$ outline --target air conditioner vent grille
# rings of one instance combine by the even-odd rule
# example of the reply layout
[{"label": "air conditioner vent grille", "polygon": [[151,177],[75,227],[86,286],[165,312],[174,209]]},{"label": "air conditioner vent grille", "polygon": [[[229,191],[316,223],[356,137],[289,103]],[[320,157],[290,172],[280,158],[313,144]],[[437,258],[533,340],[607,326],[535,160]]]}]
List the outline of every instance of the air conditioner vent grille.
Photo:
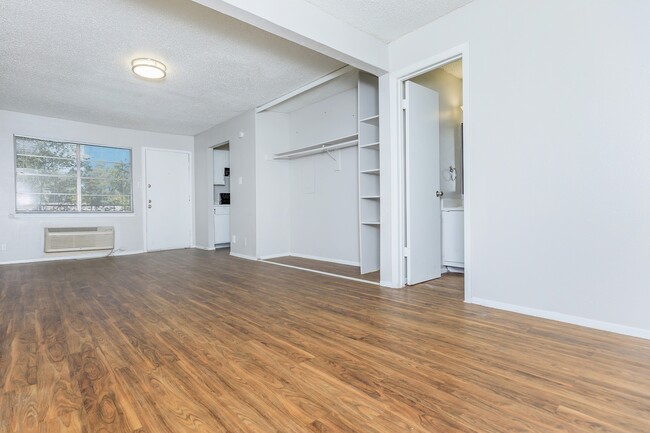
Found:
[{"label": "air conditioner vent grille", "polygon": [[79,232],[96,232],[100,230],[98,229],[104,228],[108,228],[106,227],[59,227],[55,228],[48,228],[49,232],[52,233],[58,233]]},{"label": "air conditioner vent grille", "polygon": [[114,228],[109,226],[104,227],[67,227],[45,228],[45,253],[60,252],[82,251],[101,250],[110,250],[114,248]]}]

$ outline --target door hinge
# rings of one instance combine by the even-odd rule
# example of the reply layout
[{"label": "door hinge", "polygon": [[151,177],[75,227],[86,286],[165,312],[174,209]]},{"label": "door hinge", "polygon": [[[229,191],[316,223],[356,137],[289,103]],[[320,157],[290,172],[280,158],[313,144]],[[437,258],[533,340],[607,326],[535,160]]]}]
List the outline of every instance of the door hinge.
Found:
[{"label": "door hinge", "polygon": [[406,110],[408,105],[408,101],[407,99],[403,99],[401,102],[401,108],[402,110]]},{"label": "door hinge", "polygon": [[408,247],[404,247],[403,252],[404,257],[409,257],[410,255],[410,249]]}]

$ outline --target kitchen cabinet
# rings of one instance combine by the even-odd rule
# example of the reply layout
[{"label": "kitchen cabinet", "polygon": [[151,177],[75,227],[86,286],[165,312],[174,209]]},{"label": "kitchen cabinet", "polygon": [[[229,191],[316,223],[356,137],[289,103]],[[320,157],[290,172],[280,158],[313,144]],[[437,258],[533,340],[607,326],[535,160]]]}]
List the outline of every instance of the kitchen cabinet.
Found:
[{"label": "kitchen cabinet", "polygon": [[224,244],[230,244],[230,205],[218,205],[214,207],[214,226],[215,238],[214,243],[215,245]]},{"label": "kitchen cabinet", "polygon": [[215,149],[213,152],[213,185],[225,185],[226,183],[225,171],[224,169],[229,166],[229,151]]}]

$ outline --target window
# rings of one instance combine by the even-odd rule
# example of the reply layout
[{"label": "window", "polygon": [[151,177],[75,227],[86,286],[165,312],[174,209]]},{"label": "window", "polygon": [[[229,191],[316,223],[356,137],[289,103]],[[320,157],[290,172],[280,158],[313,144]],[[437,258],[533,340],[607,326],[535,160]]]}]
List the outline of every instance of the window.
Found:
[{"label": "window", "polygon": [[16,212],[56,213],[77,212],[132,212],[132,169],[130,149],[62,142],[15,136]]}]

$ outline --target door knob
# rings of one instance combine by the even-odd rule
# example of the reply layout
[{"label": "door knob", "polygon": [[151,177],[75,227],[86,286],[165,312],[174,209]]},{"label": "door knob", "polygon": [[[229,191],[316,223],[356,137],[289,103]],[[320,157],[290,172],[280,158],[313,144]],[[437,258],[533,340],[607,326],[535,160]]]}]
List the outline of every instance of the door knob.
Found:
[{"label": "door knob", "polygon": [[151,203],[150,205],[149,203],[148,208],[151,209],[152,207]]},{"label": "door knob", "polygon": [[440,191],[436,191],[436,197],[440,198],[441,197],[444,195],[444,192]]},{"label": "door knob", "polygon": [[152,202],[151,198],[150,200],[149,198],[148,203],[151,204]]}]

